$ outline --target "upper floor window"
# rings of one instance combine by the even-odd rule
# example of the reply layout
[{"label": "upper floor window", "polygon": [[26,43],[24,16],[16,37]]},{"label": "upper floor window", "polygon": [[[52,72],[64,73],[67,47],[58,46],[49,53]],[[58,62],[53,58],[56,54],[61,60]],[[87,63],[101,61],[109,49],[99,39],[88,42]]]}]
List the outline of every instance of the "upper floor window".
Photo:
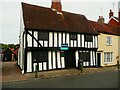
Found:
[{"label": "upper floor window", "polygon": [[104,63],[111,63],[113,60],[113,53],[111,52],[105,52],[104,55]]},{"label": "upper floor window", "polygon": [[92,42],[93,40],[92,35],[85,35],[85,41],[88,42]]},{"label": "upper floor window", "polygon": [[41,40],[48,40],[48,32],[39,32],[38,35],[38,39]]},{"label": "upper floor window", "polygon": [[77,34],[70,34],[70,40],[77,40]]},{"label": "upper floor window", "polygon": [[107,35],[107,40],[106,44],[108,45],[112,45],[112,37],[108,36]]}]

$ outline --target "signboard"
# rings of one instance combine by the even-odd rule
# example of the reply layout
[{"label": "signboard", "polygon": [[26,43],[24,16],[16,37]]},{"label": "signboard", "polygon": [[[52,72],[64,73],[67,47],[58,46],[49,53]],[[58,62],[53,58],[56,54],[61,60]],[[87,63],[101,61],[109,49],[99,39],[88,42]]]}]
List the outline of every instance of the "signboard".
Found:
[{"label": "signboard", "polygon": [[68,44],[62,44],[60,48],[60,50],[68,50]]}]

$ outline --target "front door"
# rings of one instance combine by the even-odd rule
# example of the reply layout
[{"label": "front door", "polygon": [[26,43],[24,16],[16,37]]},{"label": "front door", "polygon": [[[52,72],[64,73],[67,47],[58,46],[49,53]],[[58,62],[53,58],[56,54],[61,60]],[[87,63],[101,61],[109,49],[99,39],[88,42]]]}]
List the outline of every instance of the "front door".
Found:
[{"label": "front door", "polygon": [[102,66],[101,65],[101,53],[97,53],[97,55],[98,67]]},{"label": "front door", "polygon": [[73,51],[67,50],[69,51],[64,51],[65,57],[65,67],[68,68],[75,68],[76,66],[75,56],[75,52]]}]

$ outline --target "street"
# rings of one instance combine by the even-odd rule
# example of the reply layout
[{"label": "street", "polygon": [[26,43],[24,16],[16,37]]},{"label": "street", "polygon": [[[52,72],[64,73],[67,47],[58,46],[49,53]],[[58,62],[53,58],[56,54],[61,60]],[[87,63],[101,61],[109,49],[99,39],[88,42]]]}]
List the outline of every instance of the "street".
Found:
[{"label": "street", "polygon": [[18,81],[14,82],[4,83],[3,84],[2,88],[118,88],[118,71],[103,71],[105,72],[100,72],[88,74],[76,75],[60,77],[56,78],[44,79],[33,79],[25,81]]}]

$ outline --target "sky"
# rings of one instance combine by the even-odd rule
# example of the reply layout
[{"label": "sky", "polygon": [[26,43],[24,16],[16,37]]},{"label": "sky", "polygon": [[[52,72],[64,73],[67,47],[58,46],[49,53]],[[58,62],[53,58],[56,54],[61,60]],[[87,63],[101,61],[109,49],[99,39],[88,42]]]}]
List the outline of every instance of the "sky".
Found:
[{"label": "sky", "polygon": [[[0,3],[0,43],[11,44],[18,44],[19,42],[20,23],[20,12],[21,2],[23,2],[27,3],[41,6],[46,7],[51,7],[51,0],[1,0]],[[111,8],[113,12],[114,10],[114,16],[118,17],[118,5],[120,8],[120,4],[119,0],[61,0],[62,6],[62,10],[65,11],[74,13],[81,14],[85,15],[88,20],[98,21],[96,20],[100,17],[98,16],[103,16],[105,19],[105,23],[108,23],[109,19],[109,11]],[[119,6],[118,4],[119,1]]]}]

